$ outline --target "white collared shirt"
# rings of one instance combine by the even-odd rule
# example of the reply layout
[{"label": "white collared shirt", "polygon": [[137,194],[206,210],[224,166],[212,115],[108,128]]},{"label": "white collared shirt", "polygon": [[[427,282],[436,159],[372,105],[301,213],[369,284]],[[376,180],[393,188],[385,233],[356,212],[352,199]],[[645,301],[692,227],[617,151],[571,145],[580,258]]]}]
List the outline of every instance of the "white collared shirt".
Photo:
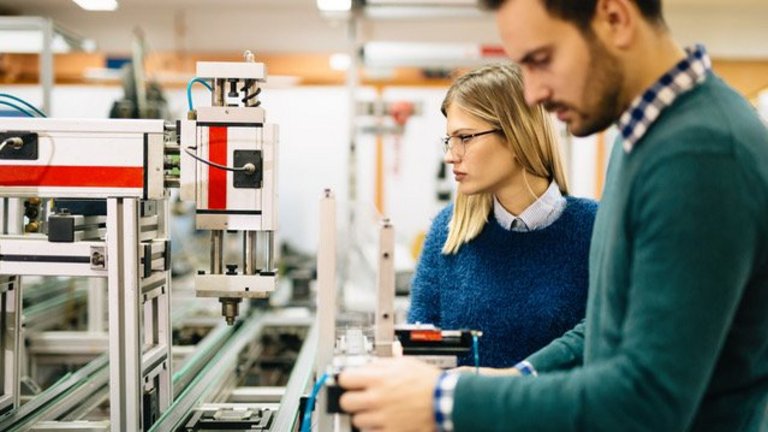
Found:
[{"label": "white collared shirt", "polygon": [[566,205],[566,200],[563,196],[556,182],[552,181],[546,191],[533,203],[528,207],[518,216],[512,214],[504,208],[494,195],[494,215],[499,224],[506,229],[517,232],[527,232],[545,228],[550,225],[560,217],[564,210]]}]

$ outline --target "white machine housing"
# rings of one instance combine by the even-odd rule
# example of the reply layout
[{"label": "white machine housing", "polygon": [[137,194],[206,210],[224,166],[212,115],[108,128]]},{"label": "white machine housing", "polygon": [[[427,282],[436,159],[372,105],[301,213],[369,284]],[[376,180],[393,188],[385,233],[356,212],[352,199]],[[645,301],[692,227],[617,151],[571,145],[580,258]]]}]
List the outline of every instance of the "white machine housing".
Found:
[{"label": "white machine housing", "polygon": [[[264,297],[267,292],[273,291],[276,283],[276,250],[274,234],[278,227],[277,183],[278,125],[266,124],[266,116],[256,97],[260,91],[258,84],[266,81],[266,68],[262,63],[200,62],[197,66],[197,78],[212,82],[212,106],[197,108],[193,120],[180,121],[181,164],[180,195],[183,200],[194,201],[196,210],[196,228],[212,231],[211,267],[209,272],[196,275],[195,285],[198,296],[236,299]],[[243,232],[243,258],[237,271],[232,264],[228,264],[229,271],[224,272],[222,244],[224,240],[223,232]],[[262,179],[256,187],[245,187],[237,184],[238,172],[232,169],[241,169],[246,162],[256,164],[256,174]]]},{"label": "white machine housing", "polygon": [[2,168],[0,172],[0,186],[4,197],[77,198],[101,198],[109,196],[135,197],[141,199],[161,199],[165,196],[164,175],[164,121],[158,120],[0,118],[0,129],[2,137],[15,135],[34,137],[34,143],[26,142],[23,148],[35,150],[29,157],[16,159],[10,146],[3,149]]}]

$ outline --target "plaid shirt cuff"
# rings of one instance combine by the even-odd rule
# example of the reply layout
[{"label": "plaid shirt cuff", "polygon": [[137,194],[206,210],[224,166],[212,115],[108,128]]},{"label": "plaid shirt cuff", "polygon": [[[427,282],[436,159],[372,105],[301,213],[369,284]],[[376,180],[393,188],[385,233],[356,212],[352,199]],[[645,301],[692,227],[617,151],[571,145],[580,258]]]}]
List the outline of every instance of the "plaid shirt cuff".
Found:
[{"label": "plaid shirt cuff", "polygon": [[452,418],[452,413],[454,402],[454,393],[459,377],[459,373],[443,372],[440,376],[434,390],[434,414],[438,432],[452,432],[454,429]]},{"label": "plaid shirt cuff", "polygon": [[516,369],[524,376],[539,376],[536,370],[530,362],[526,361],[522,361],[517,364],[513,367]]}]

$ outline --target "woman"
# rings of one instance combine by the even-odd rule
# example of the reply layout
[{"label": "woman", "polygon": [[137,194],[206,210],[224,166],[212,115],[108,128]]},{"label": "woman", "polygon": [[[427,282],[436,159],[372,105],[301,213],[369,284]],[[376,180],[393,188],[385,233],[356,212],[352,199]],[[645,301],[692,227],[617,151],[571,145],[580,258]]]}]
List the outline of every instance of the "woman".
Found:
[{"label": "woman", "polygon": [[[498,368],[510,367],[570,329],[582,319],[585,313],[588,279],[588,252],[597,203],[569,196],[561,155],[548,115],[541,106],[529,107],[525,102],[520,68],[510,63],[482,67],[459,78],[448,91],[441,109],[447,120],[447,135],[443,140],[446,163],[452,165],[457,187],[455,202],[440,212],[433,222],[413,281],[411,305],[408,320],[412,323],[430,323],[444,329],[475,329],[484,332],[479,344],[480,361],[483,366]],[[471,355],[460,359],[460,364],[473,364]]]}]

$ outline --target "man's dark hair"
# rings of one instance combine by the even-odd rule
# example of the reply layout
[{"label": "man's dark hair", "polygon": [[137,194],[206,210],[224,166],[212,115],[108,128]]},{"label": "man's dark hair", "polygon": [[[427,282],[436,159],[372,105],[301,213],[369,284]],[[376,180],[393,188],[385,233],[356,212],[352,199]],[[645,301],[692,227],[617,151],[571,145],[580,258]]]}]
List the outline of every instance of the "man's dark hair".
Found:
[{"label": "man's dark hair", "polygon": [[[549,14],[574,24],[582,30],[589,29],[596,10],[597,0],[540,0],[543,5]],[[633,0],[644,17],[648,21],[655,24],[664,24],[662,9],[661,0]],[[480,0],[483,7],[490,10],[497,10],[508,0]]]}]

